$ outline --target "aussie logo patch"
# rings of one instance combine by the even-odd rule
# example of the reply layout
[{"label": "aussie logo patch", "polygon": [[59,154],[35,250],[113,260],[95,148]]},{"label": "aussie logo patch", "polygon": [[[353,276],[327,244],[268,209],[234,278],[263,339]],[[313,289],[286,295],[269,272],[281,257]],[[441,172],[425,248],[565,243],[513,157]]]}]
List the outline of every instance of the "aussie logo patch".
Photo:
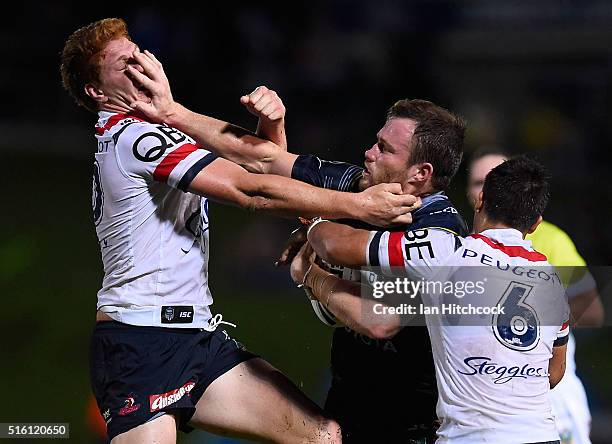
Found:
[{"label": "aussie logo patch", "polygon": [[190,391],[192,390],[195,385],[195,381],[189,381],[181,387],[162,394],[150,395],[149,399],[150,401],[150,411],[155,412],[160,410],[182,399],[185,395],[189,396]]}]

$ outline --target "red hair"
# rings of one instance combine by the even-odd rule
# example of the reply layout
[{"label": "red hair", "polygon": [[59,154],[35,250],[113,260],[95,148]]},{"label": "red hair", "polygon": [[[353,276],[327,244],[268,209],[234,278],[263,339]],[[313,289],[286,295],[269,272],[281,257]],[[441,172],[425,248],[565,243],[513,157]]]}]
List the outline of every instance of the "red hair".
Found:
[{"label": "red hair", "polygon": [[119,18],[108,18],[94,22],[75,31],[67,40],[62,51],[60,68],[63,86],[75,100],[78,104],[93,112],[98,112],[97,103],[85,93],[85,85],[89,83],[95,83],[99,80],[100,68],[100,58],[101,52],[110,41],[124,37],[131,41],[126,22]]}]

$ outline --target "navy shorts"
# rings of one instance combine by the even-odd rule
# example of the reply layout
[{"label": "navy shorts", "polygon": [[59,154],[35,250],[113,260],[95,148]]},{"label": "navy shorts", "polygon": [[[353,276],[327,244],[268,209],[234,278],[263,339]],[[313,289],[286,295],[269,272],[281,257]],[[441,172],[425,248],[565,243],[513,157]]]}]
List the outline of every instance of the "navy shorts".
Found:
[{"label": "navy shorts", "polygon": [[258,356],[251,353],[221,329],[211,332],[199,329],[192,329],[133,326],[113,321],[105,321],[96,323],[91,342],[90,368],[92,388],[102,415],[106,422],[109,439],[127,431],[167,412],[176,414],[180,429],[187,432],[193,430],[187,424],[195,412],[195,406],[208,386],[218,377],[240,363]]},{"label": "navy shorts", "polygon": [[339,423],[342,431],[342,443],[347,444],[367,444],[371,443],[384,444],[432,444],[436,442],[437,419],[432,408],[421,401],[413,406],[410,402],[401,402],[410,398],[392,394],[388,397],[386,392],[374,393],[362,383],[360,388],[356,383],[339,383],[334,380],[327,396],[324,410]]}]

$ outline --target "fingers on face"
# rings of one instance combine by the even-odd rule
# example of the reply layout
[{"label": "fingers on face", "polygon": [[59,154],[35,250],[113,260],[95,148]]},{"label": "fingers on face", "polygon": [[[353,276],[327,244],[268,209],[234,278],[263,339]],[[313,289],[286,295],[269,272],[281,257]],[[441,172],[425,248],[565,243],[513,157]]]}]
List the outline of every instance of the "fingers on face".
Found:
[{"label": "fingers on face", "polygon": [[155,79],[157,74],[156,68],[159,68],[154,61],[150,57],[145,54],[147,53],[138,52],[134,51],[133,56],[136,61],[142,67],[144,71],[150,78]]},{"label": "fingers on face", "polygon": [[401,194],[401,185],[397,183],[383,183],[376,185],[372,188],[381,190],[381,189],[387,192],[395,194]]},{"label": "fingers on face", "polygon": [[408,194],[402,194],[397,192],[397,189],[393,188],[385,188],[384,191],[391,194],[387,194],[388,202],[392,205],[410,208],[412,211],[420,206],[420,200],[416,197],[412,195]]},{"label": "fingers on face", "polygon": [[146,88],[151,89],[155,84],[153,80],[146,75],[142,73],[136,68],[134,66],[128,65],[127,72],[136,82],[140,84]]}]

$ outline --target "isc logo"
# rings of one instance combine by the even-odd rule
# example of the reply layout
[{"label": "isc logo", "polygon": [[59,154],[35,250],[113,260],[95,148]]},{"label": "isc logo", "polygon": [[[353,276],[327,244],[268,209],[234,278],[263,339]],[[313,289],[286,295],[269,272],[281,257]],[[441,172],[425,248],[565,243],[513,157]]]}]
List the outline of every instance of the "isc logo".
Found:
[{"label": "isc logo", "polygon": [[161,324],[176,323],[189,323],[193,322],[194,312],[194,306],[162,306],[161,315]]}]

